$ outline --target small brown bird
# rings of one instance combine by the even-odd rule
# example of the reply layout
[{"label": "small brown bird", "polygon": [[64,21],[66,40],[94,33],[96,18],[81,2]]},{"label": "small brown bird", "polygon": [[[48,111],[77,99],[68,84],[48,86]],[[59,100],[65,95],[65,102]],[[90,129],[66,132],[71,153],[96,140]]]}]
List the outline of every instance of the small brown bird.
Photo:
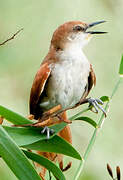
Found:
[{"label": "small brown bird", "polygon": [[[93,34],[101,34],[107,32],[93,31],[88,31],[89,28],[101,23],[103,23],[106,21],[100,21],[88,24],[80,21],[70,21],[58,27],[54,33],[52,38],[50,47],[49,51],[47,55],[43,61],[35,77],[32,87],[30,97],[30,114],[34,115],[34,119],[41,119],[45,113],[49,110],[54,108],[54,110],[49,113],[50,115],[54,113],[59,114],[59,117],[63,116],[61,119],[66,122],[70,122],[66,119],[65,110],[75,107],[80,104],[87,102],[91,104],[95,107],[96,111],[98,111],[97,107],[101,109],[105,113],[103,109],[99,104],[102,104],[101,100],[91,98],[85,99],[92,87],[96,82],[96,78],[92,66],[84,54],[82,50],[84,46],[88,43],[91,38]],[[48,136],[49,139],[49,128],[43,130],[47,130]]]},{"label": "small brown bird", "polygon": [[[47,127],[47,126],[55,123],[55,117],[56,115],[58,120],[59,118],[59,122],[66,121],[64,122],[71,123],[67,118],[66,114],[66,110],[73,108],[83,103],[89,102],[89,104],[93,105],[97,113],[99,108],[105,113],[104,109],[99,105],[104,103],[99,99],[90,98],[86,98],[92,87],[92,86],[96,84],[96,78],[92,66],[84,54],[82,49],[89,41],[94,34],[101,34],[107,32],[93,31],[88,31],[89,28],[101,23],[103,23],[106,21],[100,21],[88,24],[80,21],[71,21],[65,23],[57,28],[53,35],[49,51],[47,55],[44,59],[36,75],[31,89],[30,100],[30,114],[34,115],[34,119],[38,119],[39,120],[36,126],[40,126],[44,127],[42,134],[46,131],[48,139],[52,130]],[[68,125],[58,134],[62,137],[71,143],[72,142],[70,129]],[[60,167],[63,171],[63,161],[59,159]],[[50,159],[53,154],[49,155],[45,155]]]}]

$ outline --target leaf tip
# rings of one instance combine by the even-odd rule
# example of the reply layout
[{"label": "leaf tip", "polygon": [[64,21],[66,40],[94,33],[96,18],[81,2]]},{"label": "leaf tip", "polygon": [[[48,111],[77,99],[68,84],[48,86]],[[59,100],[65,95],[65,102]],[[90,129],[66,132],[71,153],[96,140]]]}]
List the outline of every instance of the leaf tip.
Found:
[{"label": "leaf tip", "polygon": [[119,73],[120,77],[123,77],[123,56],[122,54],[120,65],[119,69]]}]

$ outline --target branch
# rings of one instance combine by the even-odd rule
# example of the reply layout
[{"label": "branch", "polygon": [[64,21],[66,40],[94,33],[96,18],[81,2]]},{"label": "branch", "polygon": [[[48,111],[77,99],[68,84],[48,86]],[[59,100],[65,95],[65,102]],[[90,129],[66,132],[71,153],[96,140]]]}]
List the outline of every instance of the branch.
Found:
[{"label": "branch", "polygon": [[4,45],[9,41],[15,38],[16,35],[20,33],[20,31],[24,30],[23,29],[23,28],[19,30],[14,34],[12,35],[14,36],[12,36],[6,40],[1,43],[0,42],[0,46]]}]

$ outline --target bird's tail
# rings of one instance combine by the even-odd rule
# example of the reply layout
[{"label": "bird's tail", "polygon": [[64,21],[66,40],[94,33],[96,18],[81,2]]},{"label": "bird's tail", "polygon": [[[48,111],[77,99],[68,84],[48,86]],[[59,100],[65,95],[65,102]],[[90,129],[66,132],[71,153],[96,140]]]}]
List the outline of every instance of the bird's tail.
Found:
[{"label": "bird's tail", "polygon": [[[54,162],[56,162],[56,160],[59,164],[59,166],[62,171],[66,171],[67,170],[71,167],[72,163],[70,161],[65,168],[64,166],[63,168],[63,155],[61,154],[47,152],[43,152],[37,151],[37,153],[45,157]],[[67,127],[63,127],[65,128],[59,132],[58,135],[64,139],[71,144],[72,144],[72,138],[71,131],[69,125],[65,126]],[[46,168],[42,167],[37,164],[35,165],[42,168],[41,169],[41,170],[39,174],[43,180],[45,180]],[[67,120],[66,112],[65,112],[61,114],[60,113],[61,119]]]}]

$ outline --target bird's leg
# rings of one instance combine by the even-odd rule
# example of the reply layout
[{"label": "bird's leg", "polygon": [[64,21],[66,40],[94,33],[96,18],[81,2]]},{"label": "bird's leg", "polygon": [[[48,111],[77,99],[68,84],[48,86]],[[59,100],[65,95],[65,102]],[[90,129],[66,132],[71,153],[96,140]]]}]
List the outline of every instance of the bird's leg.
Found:
[{"label": "bird's leg", "polygon": [[[54,117],[55,116],[54,113],[55,113],[61,109],[61,105],[58,105],[49,110],[43,113],[42,117],[37,120],[39,121],[33,124],[28,124],[22,125],[20,126],[32,126],[36,126],[36,125],[40,127],[42,126],[43,127],[47,125],[48,126],[53,124],[53,122],[52,122],[50,117]],[[31,114],[27,116],[27,119],[32,120],[34,120],[34,116],[35,115]],[[21,125],[17,125],[18,126],[19,126]]]},{"label": "bird's leg", "polygon": [[68,123],[71,123],[71,121],[66,118],[65,118],[60,115],[66,111],[67,110],[62,110],[62,109],[61,105],[58,105],[49,110],[43,113],[43,115],[40,120],[42,121],[46,121],[47,118],[51,117],[53,119],[53,118],[57,118],[58,121],[56,123],[54,120],[54,123],[53,122],[52,120],[50,124],[50,125],[53,124],[56,124],[60,123],[60,121]]},{"label": "bird's leg", "polygon": [[34,127],[43,127],[43,130],[41,132],[43,135],[45,133],[47,135],[47,139],[49,139],[51,134],[52,136],[54,134],[54,130],[48,127],[49,126],[61,123],[61,119],[59,117],[55,116],[56,117],[50,117],[47,119],[43,121],[40,121],[40,120],[36,123],[31,125]]},{"label": "bird's leg", "polygon": [[54,134],[54,130],[49,128],[50,127],[45,126],[41,132],[42,134],[46,133],[47,135],[47,139],[48,139],[51,137],[49,136]]},{"label": "bird's leg", "polygon": [[101,99],[95,98],[84,98],[86,99],[81,99],[79,103],[78,103],[73,106],[74,107],[68,108],[62,111],[63,112],[68,110],[73,109],[83,104],[88,103],[89,103],[89,107],[91,107],[91,106],[95,108],[95,111],[94,111],[91,109],[93,112],[98,113],[98,109],[100,109],[103,113],[105,116],[106,118],[107,114],[106,116],[106,111],[103,109],[101,105],[103,105],[103,101]]},{"label": "bird's leg", "polygon": [[[38,118],[38,122],[31,124],[18,125],[14,125],[14,126],[21,127],[29,127],[27,126],[36,127],[43,127],[43,130],[41,132],[42,134],[46,133],[47,137],[48,140],[50,138],[50,134],[51,136],[54,132],[55,131],[47,126],[49,126],[61,123],[61,121],[63,121],[67,123],[68,123],[72,122],[66,119],[67,118],[62,118],[62,117],[59,113],[57,116],[57,112],[61,109],[61,105],[57,105],[59,106],[56,106],[49,110],[43,113],[42,117],[39,120]],[[31,120],[35,118],[34,117],[33,115],[29,115],[28,118],[29,119]]]},{"label": "bird's leg", "polygon": [[46,133],[47,135],[47,139],[49,139],[51,133],[51,136],[54,132],[54,130],[49,128],[48,126],[58,124],[62,122],[71,123],[71,121],[67,119],[66,113],[64,112],[62,112],[62,113],[54,115],[49,117],[50,118],[44,121],[35,123],[33,126],[40,127],[44,127],[42,131],[40,132],[42,133]]},{"label": "bird's leg", "polygon": [[44,119],[50,116],[52,116],[56,114],[57,114],[58,111],[61,110],[62,106],[61,108],[61,105],[58,105],[56,106],[45,112],[44,111],[42,118],[41,119],[42,121],[44,117]]},{"label": "bird's leg", "polygon": [[[48,139],[49,139],[51,134],[52,136],[54,132],[55,131],[47,126],[52,125],[52,122],[50,117],[44,121],[40,122],[40,120],[37,122],[33,124],[30,124],[30,126],[35,127],[43,127],[43,131],[42,129],[41,134],[45,134],[46,132],[47,138]],[[28,125],[27,124],[27,126],[28,126]]]},{"label": "bird's leg", "polygon": [[60,111],[62,112],[72,109],[73,109],[83,104],[88,103],[89,103],[89,107],[91,107],[91,106],[95,108],[95,111],[93,111],[91,108],[92,111],[97,113],[98,113],[98,109],[100,109],[103,113],[105,116],[106,118],[107,114],[106,116],[106,111],[103,109],[101,105],[103,105],[103,101],[101,99],[95,98],[84,98],[86,99],[81,99],[79,103],[75,104],[76,105],[70,108],[64,109],[66,110]]},{"label": "bird's leg", "polygon": [[[54,132],[55,131],[47,126],[49,126],[61,123],[62,122],[71,123],[71,121],[61,115],[61,114],[65,112],[65,110],[63,111],[60,109],[62,108],[61,105],[58,105],[49,110],[43,113],[42,117],[38,119],[38,122],[31,124],[18,125],[14,125],[14,126],[21,127],[31,126],[32,127],[43,127],[43,130],[41,132],[42,134],[46,133],[47,135],[47,139],[49,139],[51,134],[52,136]],[[34,115],[30,114],[27,118],[31,120],[35,119],[34,118]]]},{"label": "bird's leg", "polygon": [[[98,109],[100,109],[103,113],[105,116],[106,118],[106,112],[101,105],[103,105],[103,101],[101,99],[95,98],[88,98],[86,99],[82,99],[84,100],[80,101],[80,106],[82,104],[89,103],[89,108],[90,106],[94,107],[95,111],[92,112],[98,113]],[[91,110],[92,110],[92,109],[91,108]]]},{"label": "bird's leg", "polygon": [[55,131],[47,126],[49,126],[61,123],[62,122],[71,123],[71,121],[66,118],[66,114],[65,113],[61,113],[61,114],[56,115],[52,117],[48,117],[50,118],[46,120],[41,122],[36,122],[38,123],[33,124],[33,126],[38,127],[44,127],[42,131],[41,132],[42,134],[46,133],[47,135],[47,139],[49,139],[51,134],[52,136],[54,132]]},{"label": "bird's leg", "polygon": [[64,112],[60,112],[60,113],[56,115],[60,121],[61,122],[70,123],[68,124],[72,123],[72,121],[66,118],[64,118],[61,114]]}]

